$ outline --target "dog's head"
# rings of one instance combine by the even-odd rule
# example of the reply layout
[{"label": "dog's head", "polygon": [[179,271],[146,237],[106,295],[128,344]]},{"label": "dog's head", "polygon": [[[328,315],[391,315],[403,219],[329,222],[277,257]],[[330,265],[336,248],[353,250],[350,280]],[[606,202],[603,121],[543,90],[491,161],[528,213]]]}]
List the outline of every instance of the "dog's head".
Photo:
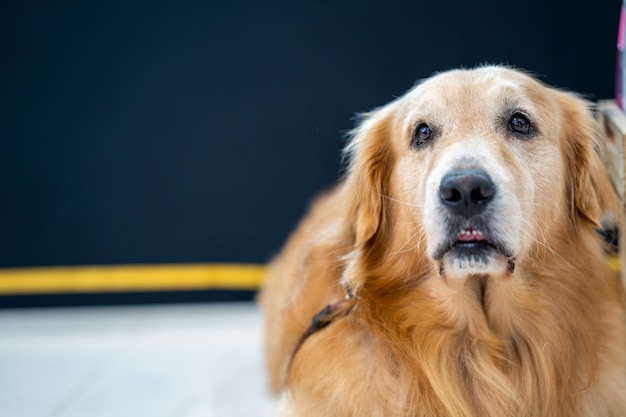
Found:
[{"label": "dog's head", "polygon": [[599,157],[594,120],[585,101],[571,94],[548,87],[519,71],[501,67],[485,67],[476,69],[445,72],[426,80],[395,101],[366,115],[347,148],[351,163],[346,184],[353,194],[350,214],[357,247],[380,244],[421,251],[452,280],[474,275],[506,275],[512,272],[515,260],[523,259],[531,251],[548,244],[548,235],[554,239],[569,239],[568,231],[575,225],[597,226],[608,204],[616,201]]}]

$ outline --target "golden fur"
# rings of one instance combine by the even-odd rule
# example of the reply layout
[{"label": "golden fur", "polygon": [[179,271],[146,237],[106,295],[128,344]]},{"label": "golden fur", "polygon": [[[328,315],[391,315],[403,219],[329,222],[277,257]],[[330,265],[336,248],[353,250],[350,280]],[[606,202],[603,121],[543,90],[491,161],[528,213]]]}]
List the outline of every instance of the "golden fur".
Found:
[{"label": "golden fur", "polygon": [[[364,116],[347,147],[348,172],[336,187],[319,198],[272,265],[260,299],[265,312],[267,365],[273,391],[283,394],[281,415],[292,417],[348,416],[485,417],[626,416],[626,322],[622,284],[608,268],[596,228],[609,212],[616,220],[620,207],[599,159],[595,123],[586,102],[573,95],[546,86],[519,71],[500,67],[445,72],[426,80],[395,101]],[[493,177],[499,192],[492,225],[511,251],[516,269],[507,268],[506,256],[495,254],[475,267],[453,262],[451,255],[434,256],[434,246],[447,225],[435,191],[445,170],[470,166],[482,166]],[[343,299],[347,289],[355,293],[356,309],[308,337],[294,356],[296,345],[316,314],[325,306]],[[506,117],[517,108],[530,115],[534,130],[530,137],[515,136]],[[432,127],[433,139],[423,146],[412,146],[412,138],[420,122]]]}]

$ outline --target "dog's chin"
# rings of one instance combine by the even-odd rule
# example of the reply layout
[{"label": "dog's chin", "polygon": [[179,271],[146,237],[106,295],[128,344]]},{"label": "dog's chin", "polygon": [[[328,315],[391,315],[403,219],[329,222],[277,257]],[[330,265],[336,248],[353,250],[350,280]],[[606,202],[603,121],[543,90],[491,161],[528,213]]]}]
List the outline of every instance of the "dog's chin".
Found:
[{"label": "dog's chin", "polygon": [[449,248],[439,259],[439,271],[441,276],[448,280],[455,281],[465,280],[474,276],[509,276],[513,271],[515,266],[513,258],[504,254],[496,248],[486,243],[465,243],[461,244],[457,243]]}]

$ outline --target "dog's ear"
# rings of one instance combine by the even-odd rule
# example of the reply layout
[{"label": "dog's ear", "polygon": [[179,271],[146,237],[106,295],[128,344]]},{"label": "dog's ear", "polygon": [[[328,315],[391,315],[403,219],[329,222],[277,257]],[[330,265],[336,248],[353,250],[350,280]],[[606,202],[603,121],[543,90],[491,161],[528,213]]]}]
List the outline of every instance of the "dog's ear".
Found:
[{"label": "dog's ear", "polygon": [[348,216],[353,226],[356,246],[363,244],[376,234],[381,226],[390,173],[393,161],[391,137],[393,113],[395,106],[393,102],[385,106],[368,113],[362,114],[360,122],[351,135],[351,139],[344,151],[349,163],[346,181],[351,200]]},{"label": "dog's ear", "polygon": [[601,220],[606,213],[618,214],[621,205],[615,191],[611,184],[601,157],[602,143],[599,136],[600,132],[599,125],[593,116],[589,103],[569,93],[559,93],[559,99],[562,111],[562,125],[564,126],[568,172],[571,183],[569,191],[573,216],[577,213],[597,227],[601,227]]}]

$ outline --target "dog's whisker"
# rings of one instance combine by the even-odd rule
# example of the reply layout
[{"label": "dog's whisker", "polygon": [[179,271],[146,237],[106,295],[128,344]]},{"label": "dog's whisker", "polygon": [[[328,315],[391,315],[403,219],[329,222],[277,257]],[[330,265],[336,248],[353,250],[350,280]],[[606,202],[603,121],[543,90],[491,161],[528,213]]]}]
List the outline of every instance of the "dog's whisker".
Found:
[{"label": "dog's whisker", "polygon": [[[573,265],[550,245],[546,236],[542,229],[538,225],[536,222],[532,222],[525,218],[521,216],[521,220],[526,227],[523,227],[521,230],[522,235],[537,244],[537,251],[543,248],[544,252],[543,256],[545,256],[545,251],[548,251],[552,254],[556,256],[571,268]],[[532,236],[528,229],[535,231],[541,236],[541,240],[538,239]],[[537,253],[537,257],[541,254]]]},{"label": "dog's whisker", "polygon": [[380,196],[390,201],[404,205],[415,208],[420,208],[420,209],[424,207],[424,205],[418,205],[400,200],[394,198],[387,195],[382,195]]},{"label": "dog's whisker", "polygon": [[[420,248],[425,242],[425,237],[422,230],[417,229],[398,250],[394,251],[389,254],[390,258],[392,258],[398,254],[407,253],[415,250]],[[413,246],[407,248],[407,247],[415,237],[420,234],[422,235],[418,240]]]}]

